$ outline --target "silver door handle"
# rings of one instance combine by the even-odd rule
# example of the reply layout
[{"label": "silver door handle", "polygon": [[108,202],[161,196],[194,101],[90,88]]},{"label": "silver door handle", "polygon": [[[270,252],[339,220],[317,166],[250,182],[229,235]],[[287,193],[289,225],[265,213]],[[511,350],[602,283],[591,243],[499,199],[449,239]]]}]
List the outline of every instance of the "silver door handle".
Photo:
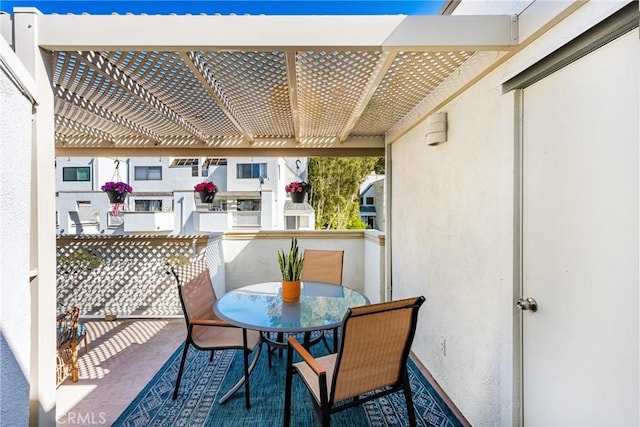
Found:
[{"label": "silver door handle", "polygon": [[535,299],[531,297],[529,297],[525,299],[522,298],[517,301],[517,307],[521,310],[526,311],[524,310],[529,310],[533,312],[537,312],[538,305]]}]

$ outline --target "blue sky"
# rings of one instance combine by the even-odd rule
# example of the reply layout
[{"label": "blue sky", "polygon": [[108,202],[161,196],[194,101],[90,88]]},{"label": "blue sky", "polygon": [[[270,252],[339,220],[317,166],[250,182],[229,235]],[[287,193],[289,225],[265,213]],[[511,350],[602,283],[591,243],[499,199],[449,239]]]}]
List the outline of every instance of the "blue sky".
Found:
[{"label": "blue sky", "polygon": [[70,13],[79,14],[85,12],[92,14],[110,14],[114,12],[122,14],[130,12],[134,14],[146,13],[151,14],[188,14],[213,13],[228,14],[232,13],[239,14],[295,15],[350,15],[354,14],[373,15],[395,14],[418,15],[437,14],[445,0],[410,1],[362,0],[326,0],[322,1],[308,0],[289,1],[285,0],[252,0],[238,1],[208,0],[188,1],[148,0],[134,1],[112,0],[75,0],[65,1],[43,0],[0,0],[0,10],[10,13],[15,6],[24,6],[35,7],[44,13]]}]

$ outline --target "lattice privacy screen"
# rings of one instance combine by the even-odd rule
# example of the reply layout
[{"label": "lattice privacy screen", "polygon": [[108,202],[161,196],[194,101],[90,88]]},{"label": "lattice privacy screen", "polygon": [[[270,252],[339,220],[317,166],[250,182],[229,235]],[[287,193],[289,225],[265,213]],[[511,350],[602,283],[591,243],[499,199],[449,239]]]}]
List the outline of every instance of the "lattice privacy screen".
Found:
[{"label": "lattice privacy screen", "polygon": [[120,317],[133,316],[160,317],[182,315],[174,277],[167,273],[169,266],[206,256],[213,269],[218,268],[222,261],[220,256],[210,253],[217,250],[216,244],[207,245],[207,237],[162,237],[134,235],[130,236],[101,236],[59,237],[57,247],[57,298],[60,309],[77,305],[81,310],[81,316],[115,314]]}]

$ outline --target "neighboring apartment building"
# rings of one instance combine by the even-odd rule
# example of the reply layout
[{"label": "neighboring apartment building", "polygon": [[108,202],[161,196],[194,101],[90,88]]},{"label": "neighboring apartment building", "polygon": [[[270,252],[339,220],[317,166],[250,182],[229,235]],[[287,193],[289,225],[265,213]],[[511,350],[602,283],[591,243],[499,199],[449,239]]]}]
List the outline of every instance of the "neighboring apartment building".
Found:
[{"label": "neighboring apartment building", "polygon": [[[291,181],[307,179],[306,158],[211,158],[136,157],[127,159],[67,157],[57,157],[56,162],[56,221],[58,234],[189,234],[236,229],[314,229],[316,215],[309,204],[293,204],[283,187]],[[107,181],[124,181],[134,188],[116,213],[101,187]],[[202,203],[192,188],[201,181],[213,181],[219,189],[213,204]]]},{"label": "neighboring apartment building", "polygon": [[360,218],[367,226],[367,228],[385,231],[384,210],[384,175],[370,174],[365,181],[360,187]]}]

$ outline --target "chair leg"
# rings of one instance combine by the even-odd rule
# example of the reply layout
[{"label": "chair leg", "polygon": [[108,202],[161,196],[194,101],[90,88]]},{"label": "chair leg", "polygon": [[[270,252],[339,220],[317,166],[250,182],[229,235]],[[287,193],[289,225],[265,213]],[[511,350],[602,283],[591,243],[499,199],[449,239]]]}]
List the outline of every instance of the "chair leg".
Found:
[{"label": "chair leg", "polygon": [[181,380],[188,351],[189,346],[189,342],[187,339],[184,344],[184,347],[181,361],[179,369],[175,387],[172,399],[175,400],[177,399],[178,393],[179,388]]},{"label": "chair leg", "polygon": [[244,370],[245,384],[245,403],[246,409],[250,409],[251,405],[250,404],[250,387],[249,368],[249,364],[248,357],[251,350],[248,349],[247,336],[247,330],[243,328],[243,351],[242,349],[243,355]]},{"label": "chair leg", "polygon": [[406,370],[404,374],[403,386],[403,390],[407,406],[407,411],[409,419],[409,426],[414,427],[417,425],[415,413],[415,409],[413,404],[412,395],[408,375]]},{"label": "chair leg", "polygon": [[[284,334],[282,332],[278,332],[277,334],[276,341],[279,343],[285,342],[284,338]],[[282,357],[283,353],[283,348],[279,349],[279,356]]]},{"label": "chair leg", "polygon": [[215,351],[216,350],[211,350],[210,355],[209,361],[210,363],[213,362]]},{"label": "chair leg", "polygon": [[85,352],[85,354],[87,354],[89,350],[88,347],[87,335],[85,331],[84,339],[83,337]]},{"label": "chair leg", "polygon": [[304,348],[308,350],[309,350],[310,346],[311,337],[311,333],[310,331],[306,331],[305,333],[304,331],[303,346]]},{"label": "chair leg", "polygon": [[294,369],[292,365],[293,361],[293,350],[290,346],[287,350],[286,375],[285,388],[284,418],[283,423],[284,427],[289,427],[291,420],[291,414],[290,416],[291,406],[292,383],[293,371]]},{"label": "chair leg", "polygon": [[322,418],[321,422],[323,427],[330,427],[331,422],[330,417],[329,403],[325,403],[321,408],[321,418]]}]

